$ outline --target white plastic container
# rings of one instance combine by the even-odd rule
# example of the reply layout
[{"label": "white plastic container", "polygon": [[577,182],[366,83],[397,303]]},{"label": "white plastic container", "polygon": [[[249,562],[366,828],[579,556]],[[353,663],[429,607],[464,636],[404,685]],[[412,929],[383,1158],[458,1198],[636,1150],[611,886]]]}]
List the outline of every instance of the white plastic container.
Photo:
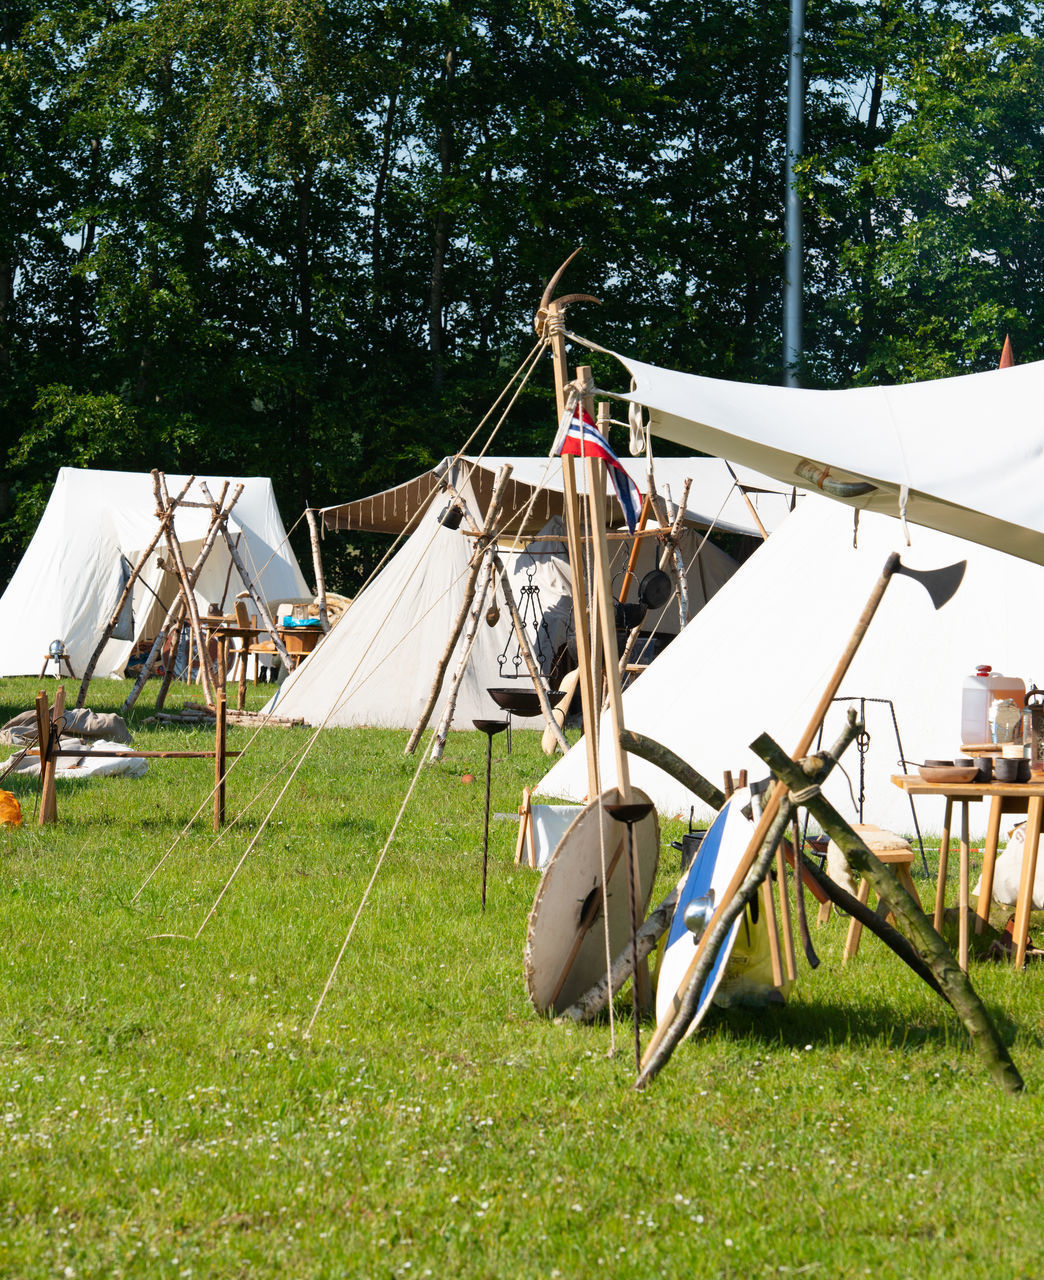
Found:
[{"label": "white plastic container", "polygon": [[992,668],[987,665],[977,667],[975,674],[965,678],[962,687],[961,718],[961,744],[983,744],[989,741],[988,715],[991,699],[991,678]]}]

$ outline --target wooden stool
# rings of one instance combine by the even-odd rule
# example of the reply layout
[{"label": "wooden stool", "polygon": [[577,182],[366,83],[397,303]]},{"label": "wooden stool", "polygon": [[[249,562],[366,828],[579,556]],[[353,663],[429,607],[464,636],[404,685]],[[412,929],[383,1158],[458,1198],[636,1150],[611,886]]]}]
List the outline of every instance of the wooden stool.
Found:
[{"label": "wooden stool", "polygon": [[[853,829],[863,842],[881,862],[893,866],[900,881],[920,907],[920,900],[910,872],[915,855],[908,841],[892,832],[878,827],[873,824],[855,824]],[[857,953],[862,931],[862,924],[853,917],[850,922],[843,953],[843,963]],[[869,882],[862,878],[856,896],[863,905],[868,903],[870,889]],[[829,902],[821,907],[819,919],[821,924],[829,915]],[[828,865],[831,852],[838,856],[841,852],[832,841],[827,851]]]}]

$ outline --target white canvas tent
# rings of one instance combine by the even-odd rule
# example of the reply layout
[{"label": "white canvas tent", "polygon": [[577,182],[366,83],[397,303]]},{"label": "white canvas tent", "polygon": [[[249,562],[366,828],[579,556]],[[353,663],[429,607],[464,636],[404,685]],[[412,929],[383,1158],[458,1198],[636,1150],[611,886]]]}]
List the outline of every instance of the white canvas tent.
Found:
[{"label": "white canvas tent", "polygon": [[1044,395],[1044,361],[989,372],[890,387],[814,390],[737,383],[675,372],[617,356],[635,382],[634,389],[619,396],[647,407],[652,434],[756,469],[782,483],[810,487],[817,475],[829,486],[855,487],[844,500],[862,509],[897,514],[905,510],[909,520],[1044,564],[1044,420],[1039,409]]},{"label": "white canvas tent", "polygon": [[[35,534],[0,601],[0,675],[38,674],[51,641],[63,640],[77,676],[81,675],[120,597],[127,565],[133,565],[158,529],[150,474],[62,468]],[[271,603],[312,599],[286,536],[270,480],[261,476],[228,480],[245,486],[228,522],[231,536],[240,535],[238,549],[261,594]],[[162,541],[133,591],[133,624],[126,639],[112,639],[106,645],[95,673],[104,676],[122,675],[135,641],[154,634],[176,592],[176,580],[156,565],[166,549]],[[244,586],[221,538],[217,539],[194,591],[200,605],[225,602],[226,610]],[[209,510],[181,507],[174,525],[190,566],[209,526]],[[180,492],[188,476],[167,475],[171,497]],[[218,477],[202,477],[216,500],[225,481]],[[185,497],[190,501],[204,501],[197,482]]]},{"label": "white canvas tent", "polygon": [[[839,693],[846,696],[893,700],[906,759],[950,758],[960,750],[961,681],[984,662],[1005,674],[1044,684],[1044,568],[928,529],[911,528],[912,547],[906,548],[898,520],[865,512],[859,520],[857,549],[853,547],[853,513],[840,504],[810,496],[623,696],[626,726],[661,741],[720,787],[723,770],[748,768],[753,779],[768,773],[747,745],[766,730],[789,752],[805,728],[889,553],[897,549],[911,568],[934,568],[967,558],[968,570],[957,596],[936,613],[922,588],[904,577],[894,578]],[[898,752],[888,707],[875,703],[866,712],[872,742],[866,760],[865,819],[899,832],[913,832],[909,801],[888,779],[898,768]],[[656,768],[632,756],[631,778],[666,814],[708,813],[692,795]],[[584,747],[578,744],[543,777],[538,789],[543,796],[580,801],[588,791]],[[857,809],[843,776],[830,781],[826,793],[845,816],[854,821]],[[941,801],[918,801],[922,831],[939,830],[942,817]],[[602,785],[612,785],[615,776],[607,717],[603,720]],[[837,703],[826,720],[825,739],[836,737],[849,703]],[[972,830],[981,835],[987,819],[984,805],[971,805]],[[858,752],[851,747],[843,762],[858,790]]]},{"label": "white canvas tent", "polygon": [[[421,511],[425,512],[405,543],[380,573],[353,602],[332,631],[286,681],[268,707],[282,716],[303,717],[308,723],[413,728],[421,714],[461,602],[474,541],[465,531],[441,527],[438,520],[449,499],[437,483],[446,470],[435,469],[396,489],[324,512],[327,524],[337,528],[401,528]],[[511,459],[486,459],[473,476],[468,466],[458,464],[451,477],[476,524],[481,525],[494,474],[503,461],[511,461],[515,483],[509,484],[505,506],[508,527],[515,532],[542,477],[550,475],[550,487],[528,511],[526,527],[534,529],[550,515],[550,535],[555,533],[560,508],[561,470],[557,460]],[[482,621],[456,704],[455,724],[469,726],[472,719],[498,715],[487,688],[505,685],[504,650],[510,663],[516,649],[507,609],[501,605],[499,622],[492,629]],[[754,523],[723,464],[714,459],[671,459],[669,468],[657,463],[658,484],[670,484],[679,499],[684,475],[696,475],[687,506],[691,517],[708,525],[726,506],[735,532],[754,533]],[[696,559],[692,556],[701,539],[694,530],[686,536],[690,612],[696,612],[735,571],[735,562],[708,541]],[[542,611],[551,617],[568,607],[570,581],[564,540],[541,542],[535,576]],[[753,493],[768,525],[776,525],[789,510],[788,499],[777,490]],[[531,558],[500,544],[518,604]],[[677,603],[671,600],[663,611],[665,633],[677,632]],[[638,570],[651,567],[657,544],[650,538]],[[622,572],[628,543],[612,544]],[[450,685],[447,677],[433,719],[440,717]],[[645,462],[631,459],[642,485]],[[455,670],[460,644],[448,667]]]}]

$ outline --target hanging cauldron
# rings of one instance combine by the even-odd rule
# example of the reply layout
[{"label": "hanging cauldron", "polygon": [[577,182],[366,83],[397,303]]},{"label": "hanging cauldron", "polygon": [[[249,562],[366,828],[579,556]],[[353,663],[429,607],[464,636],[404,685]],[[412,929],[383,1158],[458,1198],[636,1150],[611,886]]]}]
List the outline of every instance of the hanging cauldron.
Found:
[{"label": "hanging cauldron", "polygon": [[455,502],[445,507],[438,518],[438,522],[440,526],[451,530],[455,530],[459,528],[463,517],[463,510],[459,504]]},{"label": "hanging cauldron", "polygon": [[641,580],[638,591],[638,598],[646,611],[658,609],[666,604],[671,594],[671,580],[668,574],[661,569],[657,568],[646,573]]}]

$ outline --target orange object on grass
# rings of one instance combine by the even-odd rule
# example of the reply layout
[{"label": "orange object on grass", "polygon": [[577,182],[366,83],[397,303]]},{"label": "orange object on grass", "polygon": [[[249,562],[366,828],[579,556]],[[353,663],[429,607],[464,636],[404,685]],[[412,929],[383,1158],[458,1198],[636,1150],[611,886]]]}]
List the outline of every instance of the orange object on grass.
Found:
[{"label": "orange object on grass", "polygon": [[20,805],[15,795],[7,791],[0,790],[0,825],[20,826],[22,822],[22,815]]}]

